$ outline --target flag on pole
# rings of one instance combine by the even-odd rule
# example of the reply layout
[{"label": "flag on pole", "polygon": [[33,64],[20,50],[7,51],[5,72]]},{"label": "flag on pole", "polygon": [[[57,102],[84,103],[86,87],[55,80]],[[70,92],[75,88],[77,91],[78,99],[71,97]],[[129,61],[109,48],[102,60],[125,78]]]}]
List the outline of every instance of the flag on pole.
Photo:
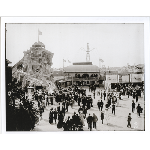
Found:
[{"label": "flag on pole", "polygon": [[39,41],[39,35],[42,35],[42,33],[38,28],[38,43]]},{"label": "flag on pole", "polygon": [[68,63],[70,63],[72,62],[68,60]]},{"label": "flag on pole", "polygon": [[38,35],[42,35],[42,33],[39,29],[38,31]]},{"label": "flag on pole", "polygon": [[101,59],[99,59],[100,62],[105,62]]}]

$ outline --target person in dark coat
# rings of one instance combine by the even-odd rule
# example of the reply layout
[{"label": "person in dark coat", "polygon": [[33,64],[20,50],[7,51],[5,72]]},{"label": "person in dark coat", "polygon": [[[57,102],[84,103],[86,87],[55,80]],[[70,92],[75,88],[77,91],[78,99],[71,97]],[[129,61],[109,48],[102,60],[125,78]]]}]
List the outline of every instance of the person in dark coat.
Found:
[{"label": "person in dark coat", "polygon": [[53,122],[53,108],[51,108],[49,115],[49,123],[52,124]]},{"label": "person in dark coat", "polygon": [[96,128],[96,123],[98,120],[97,116],[93,113],[93,128],[97,129]]},{"label": "person in dark coat", "polygon": [[132,112],[134,113],[135,108],[135,104],[133,100],[132,102]]},{"label": "person in dark coat", "polygon": [[59,114],[60,111],[60,102],[58,107],[57,105],[57,110]]},{"label": "person in dark coat", "polygon": [[106,94],[105,90],[103,94],[104,95],[104,99],[105,101]]},{"label": "person in dark coat", "polygon": [[64,122],[63,125],[64,131],[68,131],[68,126],[66,122]]},{"label": "person in dark coat", "polygon": [[135,93],[136,93],[134,89],[133,94],[133,99],[135,99]]},{"label": "person in dark coat", "polygon": [[127,96],[128,94],[128,99],[130,94],[130,93],[128,89]]},{"label": "person in dark coat", "polygon": [[97,105],[100,112],[100,108],[101,104],[100,106],[100,100],[98,100]]},{"label": "person in dark coat", "polygon": [[81,126],[80,118],[77,113],[76,115],[76,119],[75,124],[76,122],[76,127],[77,129],[80,124]]},{"label": "person in dark coat", "polygon": [[108,105],[111,106],[111,97],[109,97],[108,101]]},{"label": "person in dark coat", "polygon": [[87,99],[87,108],[90,109],[90,101],[91,100]]},{"label": "person in dark coat", "polygon": [[81,101],[81,97],[79,95],[78,100],[78,106],[80,106]]},{"label": "person in dark coat", "polygon": [[58,121],[57,128],[62,128],[63,124],[64,115],[63,117],[61,110],[58,115]]},{"label": "person in dark coat", "polygon": [[139,103],[137,107],[136,110],[137,108],[137,113],[140,118],[141,108],[140,104]]},{"label": "person in dark coat", "polygon": [[90,131],[92,131],[92,127],[93,117],[89,114],[88,118],[87,116],[88,129],[90,128]]},{"label": "person in dark coat", "polygon": [[102,125],[103,123],[104,117],[104,113],[105,112],[101,111],[101,115]]},{"label": "person in dark coat", "polygon": [[127,122],[128,121],[127,127],[130,127],[131,129],[131,121],[132,117],[131,119],[131,113],[129,113],[128,118]]},{"label": "person in dark coat", "polygon": [[102,100],[101,99],[100,106],[102,112],[103,106],[104,104]]},{"label": "person in dark coat", "polygon": [[68,116],[68,118],[66,122],[66,123],[68,127],[68,131],[71,131],[72,129],[72,124],[70,118],[70,116]]},{"label": "person in dark coat", "polygon": [[55,125],[56,123],[57,115],[58,113],[56,109],[56,107],[54,113],[53,111],[54,116],[53,116],[55,121]]},{"label": "person in dark coat", "polygon": [[138,93],[135,94],[136,100],[136,104],[138,101]]},{"label": "person in dark coat", "polygon": [[72,126],[74,132],[76,129],[76,113],[74,111],[74,115],[72,117]]},{"label": "person in dark coat", "polygon": [[113,115],[113,111],[115,116],[115,103],[113,103],[112,106],[112,113]]},{"label": "person in dark coat", "polygon": [[90,107],[93,107],[93,100],[90,96],[89,100],[90,104]]}]

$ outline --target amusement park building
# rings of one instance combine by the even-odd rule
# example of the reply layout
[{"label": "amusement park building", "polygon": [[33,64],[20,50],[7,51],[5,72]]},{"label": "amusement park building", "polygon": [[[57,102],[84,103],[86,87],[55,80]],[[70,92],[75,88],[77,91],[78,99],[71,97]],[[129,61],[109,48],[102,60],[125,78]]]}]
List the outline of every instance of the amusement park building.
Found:
[{"label": "amusement park building", "polygon": [[45,45],[42,42],[38,41],[40,42],[35,42],[29,50],[25,51],[24,52],[24,57],[17,63],[12,67],[12,73],[13,77],[17,78],[17,80],[22,81],[22,85],[24,86],[28,83],[29,83],[35,86],[39,86],[44,85],[44,86],[48,85],[51,79],[52,71],[51,67],[52,65],[52,59],[54,54],[49,51],[45,49]]},{"label": "amusement park building", "polygon": [[92,65],[92,62],[79,62],[77,63],[72,63],[74,64],[66,67],[64,67],[65,81],[67,86],[68,85],[74,84],[79,85],[86,85],[95,84],[99,84],[100,77],[101,79],[102,80],[103,80],[101,76],[100,76],[99,67],[95,65]]}]

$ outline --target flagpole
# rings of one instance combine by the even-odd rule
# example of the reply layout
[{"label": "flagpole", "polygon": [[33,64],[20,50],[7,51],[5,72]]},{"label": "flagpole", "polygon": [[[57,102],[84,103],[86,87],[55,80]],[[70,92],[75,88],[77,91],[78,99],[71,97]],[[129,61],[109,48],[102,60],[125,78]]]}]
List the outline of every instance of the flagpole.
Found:
[{"label": "flagpole", "polygon": [[64,68],[64,58],[63,60],[63,68],[64,80],[65,80]]},{"label": "flagpole", "polygon": [[38,43],[39,41],[39,28],[38,30]]}]

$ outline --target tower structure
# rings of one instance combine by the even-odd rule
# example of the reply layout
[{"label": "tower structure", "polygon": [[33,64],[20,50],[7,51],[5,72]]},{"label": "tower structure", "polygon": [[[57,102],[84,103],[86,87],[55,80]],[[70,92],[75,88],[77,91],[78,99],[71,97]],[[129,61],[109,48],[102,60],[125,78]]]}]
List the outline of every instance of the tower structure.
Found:
[{"label": "tower structure", "polygon": [[35,42],[32,46],[31,48],[30,46],[30,50],[24,51],[23,67],[25,72],[29,75],[35,77],[33,78],[37,78],[40,79],[44,77],[44,78],[49,79],[51,72],[52,61],[53,53],[52,53],[49,51],[45,49],[45,45],[41,42]]},{"label": "tower structure", "polygon": [[89,50],[89,43],[87,43],[87,48],[86,53],[87,51],[86,56],[86,62],[90,62],[90,51],[92,51],[94,48],[92,50]]},{"label": "tower structure", "polygon": [[89,48],[89,43],[87,43],[87,49],[86,53],[87,51],[86,58],[86,62],[90,62],[90,56],[89,51],[90,53]]}]

